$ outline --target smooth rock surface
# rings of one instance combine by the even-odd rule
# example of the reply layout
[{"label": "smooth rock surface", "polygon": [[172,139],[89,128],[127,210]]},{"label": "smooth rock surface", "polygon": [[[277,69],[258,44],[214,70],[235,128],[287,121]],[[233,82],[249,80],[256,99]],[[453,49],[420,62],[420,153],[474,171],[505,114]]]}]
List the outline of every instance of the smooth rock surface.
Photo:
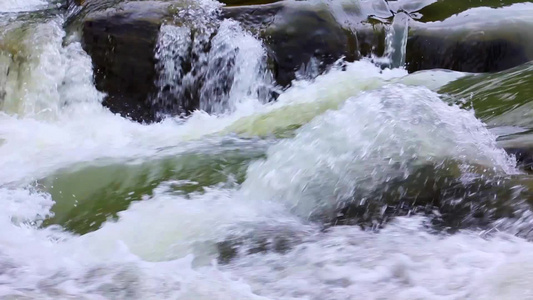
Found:
[{"label": "smooth rock surface", "polygon": [[411,72],[428,69],[441,68],[467,72],[493,72],[500,71],[514,67],[533,59],[533,5],[524,3],[497,9],[483,7],[471,9],[440,22],[433,22],[425,23],[412,21],[410,25],[410,33],[407,45],[407,69]]}]

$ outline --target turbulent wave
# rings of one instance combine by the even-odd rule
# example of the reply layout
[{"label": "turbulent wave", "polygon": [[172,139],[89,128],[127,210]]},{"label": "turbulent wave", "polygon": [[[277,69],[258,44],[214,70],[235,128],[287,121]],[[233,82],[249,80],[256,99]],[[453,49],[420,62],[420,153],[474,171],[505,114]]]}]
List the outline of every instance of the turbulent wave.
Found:
[{"label": "turbulent wave", "polygon": [[294,138],[279,143],[268,150],[266,161],[252,163],[244,187],[250,191],[249,197],[258,196],[285,202],[299,215],[305,217],[312,215],[317,208],[320,214],[324,208],[334,214],[342,201],[373,201],[373,192],[383,188],[383,184],[398,178],[406,178],[414,172],[416,167],[427,164],[438,165],[448,160],[457,160],[461,163],[481,165],[498,172],[514,173],[514,163],[503,150],[497,148],[495,138],[472,113],[444,103],[435,93],[423,88],[391,85],[349,99],[338,111],[325,113],[300,129]]}]

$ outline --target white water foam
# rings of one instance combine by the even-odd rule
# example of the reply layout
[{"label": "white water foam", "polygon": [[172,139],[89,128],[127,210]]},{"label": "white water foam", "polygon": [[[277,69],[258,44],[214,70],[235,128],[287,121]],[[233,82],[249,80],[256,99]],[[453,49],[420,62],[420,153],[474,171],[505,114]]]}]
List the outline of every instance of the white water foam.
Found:
[{"label": "white water foam", "polygon": [[510,299],[531,299],[533,295],[531,276],[533,272],[532,255],[533,245],[515,237],[502,234],[488,240],[482,238],[472,232],[463,232],[446,238],[425,233],[419,218],[399,218],[379,234],[365,232],[355,227],[337,227],[310,237],[309,241],[298,246],[286,255],[272,253],[264,255],[253,255],[242,258],[224,268],[236,278],[245,279],[255,292],[271,299],[406,299]]},{"label": "white water foam", "polygon": [[[324,231],[297,222],[285,214],[270,214],[268,207],[258,207],[235,198],[235,192],[215,189],[192,199],[182,199],[161,187],[154,197],[134,205],[123,213],[119,222],[104,225],[102,229],[81,237],[9,223],[8,214],[3,211],[0,220],[10,230],[2,230],[0,262],[2,266],[0,296],[15,295],[32,299],[300,299],[340,299],[358,297],[377,299],[529,299],[533,296],[531,284],[533,246],[523,240],[504,234],[485,239],[473,232],[463,232],[450,236],[438,236],[424,232],[421,218],[399,218],[378,234],[363,231],[356,227],[337,227]],[[203,242],[217,240],[225,230],[238,227],[241,221],[246,227],[249,221],[259,224],[265,221],[291,227],[298,226],[304,233],[304,241],[286,254],[268,252],[243,256],[221,266],[195,263],[199,256],[210,253],[202,250]],[[43,211],[38,205],[50,205],[47,196],[1,190],[2,200],[25,201],[28,206],[35,205],[35,211]],[[188,253],[196,253],[196,259]]]},{"label": "white water foam", "polygon": [[[186,199],[171,193],[168,188],[174,183],[170,182],[159,187],[152,198],[136,204],[122,214],[119,222],[106,224],[98,231],[79,237],[52,229],[36,229],[28,223],[13,223],[10,218],[35,218],[50,207],[51,201],[48,196],[30,191],[0,189],[0,198],[13,208],[1,211],[0,220],[4,228],[0,235],[0,265],[2,266],[0,296],[18,296],[43,299],[156,299],[171,297],[177,299],[262,299],[251,292],[245,283],[231,280],[215,266],[211,266],[210,259],[213,255],[213,243],[234,230],[242,222],[256,224],[263,221],[283,223],[282,213],[270,214],[267,206],[260,207],[237,201],[230,196],[235,192],[230,190],[214,189],[191,199]],[[292,217],[286,214],[285,220],[293,224]]]},{"label": "white water foam", "polygon": [[[28,26],[24,30],[17,28],[12,29],[13,39],[7,42],[15,43],[12,47],[20,50],[14,54],[8,54],[9,71],[3,83],[4,99],[1,107],[3,112],[21,117],[36,119],[50,120],[56,118],[62,114],[69,114],[72,106],[77,110],[84,109],[89,109],[88,104],[93,109],[98,109],[102,96],[95,88],[92,79],[92,64],[90,58],[83,50],[80,43],[73,43],[65,47],[61,46],[65,35],[62,27],[63,19],[59,17],[48,22],[21,26]],[[4,34],[10,35],[10,31]]]}]

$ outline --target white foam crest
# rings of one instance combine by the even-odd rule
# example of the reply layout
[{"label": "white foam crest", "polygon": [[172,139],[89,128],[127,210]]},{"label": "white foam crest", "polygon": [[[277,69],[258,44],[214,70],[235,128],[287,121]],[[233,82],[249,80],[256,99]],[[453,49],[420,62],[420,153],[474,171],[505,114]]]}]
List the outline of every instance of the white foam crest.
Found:
[{"label": "white foam crest", "polygon": [[149,125],[144,125],[129,121],[100,107],[99,110],[74,110],[68,115],[64,115],[56,122],[45,122],[33,119],[18,119],[12,116],[0,114],[0,137],[1,141],[0,154],[0,169],[11,171],[0,173],[0,184],[12,183],[21,181],[26,182],[38,179],[58,169],[80,162],[85,162],[105,158],[117,159],[142,158],[148,158],[158,154],[160,150],[169,147],[177,147],[176,152],[188,149],[186,142],[197,139],[203,136],[205,141],[209,141],[208,135],[216,132],[233,122],[233,118],[221,119],[199,112],[190,117],[185,124],[180,125],[176,120],[170,119],[160,123]]},{"label": "white foam crest", "polygon": [[[13,223],[12,218],[38,218],[50,208],[51,201],[49,195],[23,190],[0,189],[0,198],[5,209],[0,212],[0,223],[4,229],[0,233],[0,280],[2,284],[0,296],[15,296],[45,299],[71,298],[106,299],[159,299],[163,298],[186,299],[263,299],[252,293],[246,284],[232,280],[210,263],[214,254],[212,250],[213,243],[225,237],[226,231],[242,222],[279,221],[269,214],[267,207],[252,206],[232,198],[233,191],[221,189],[213,189],[202,195],[188,199],[172,194],[171,188],[173,183],[169,182],[158,188],[152,198],[136,204],[122,214],[119,222],[109,222],[99,230],[83,236],[76,236],[53,229],[38,229],[28,222]],[[233,210],[226,209],[230,204]],[[276,214],[277,218],[282,219],[280,214]]]},{"label": "white foam crest", "polygon": [[362,91],[376,88],[391,80],[399,80],[408,74],[405,70],[395,69],[386,69],[382,71],[369,61],[363,60],[346,64],[345,68],[336,67],[329,72],[318,77],[311,81],[303,80],[293,82],[292,86],[278,97],[277,101],[261,107],[252,107],[244,105],[239,105],[236,114],[243,116],[238,121],[231,125],[225,130],[249,136],[262,136],[274,133],[277,129],[284,129],[296,125],[303,125],[329,109],[335,109],[349,97],[356,95]]},{"label": "white foam crest", "polygon": [[[293,220],[287,215],[274,206],[264,205],[256,205],[235,196],[235,190],[220,188],[207,188],[205,193],[193,195],[190,199],[171,192],[174,182],[166,182],[156,189],[153,197],[147,197],[142,201],[134,204],[126,211],[119,213],[119,220],[115,222],[109,222],[103,225],[101,229],[83,236],[72,242],[74,247],[88,249],[98,255],[106,256],[116,251],[119,241],[125,245],[130,252],[148,261],[157,261],[170,260],[184,257],[190,254],[194,254],[199,264],[204,263],[216,258],[215,242],[220,241],[240,224],[248,225],[264,222],[277,222],[282,223],[284,219]],[[157,221],[152,217],[157,215]]]},{"label": "white foam crest", "polygon": [[351,98],[337,111],[327,112],[299,129],[294,139],[284,140],[269,149],[266,160],[255,162],[249,168],[247,178],[243,185],[243,191],[251,198],[279,201],[294,209],[299,216],[306,217],[317,211],[328,211],[336,208],[338,204],[356,194],[364,198],[378,186],[394,178],[401,178],[409,175],[414,166],[426,163],[439,164],[447,158],[470,164],[484,165],[498,172],[515,173],[514,162],[496,145],[495,138],[471,112],[447,104],[440,100],[437,94],[425,88],[400,85],[390,85],[381,89],[363,93],[359,96]]},{"label": "white foam crest", "polygon": [[263,106],[254,105],[253,101],[240,103],[233,115],[239,117],[237,121],[222,131],[225,132],[233,132],[246,136],[264,136],[296,126],[303,125],[329,109],[336,109],[349,97],[358,95],[362,91],[371,90],[392,82],[398,82],[408,85],[425,86],[432,90],[436,90],[447,83],[465,75],[465,73],[442,70],[423,71],[409,74],[403,69],[387,69],[381,70],[368,60],[362,60],[346,64],[342,67],[334,67],[327,73],[319,76],[312,80],[301,80],[293,82],[292,86],[278,97],[277,101]]},{"label": "white foam crest", "polygon": [[42,220],[46,217],[50,215],[49,211],[54,202],[49,195],[26,189],[10,189],[2,188],[0,191],[3,210],[3,214],[14,223],[20,225],[25,223],[34,224]]},{"label": "white foam crest", "polygon": [[[221,240],[226,230],[241,223],[282,222],[285,217],[266,207],[255,206],[245,199],[239,199],[234,191],[214,188],[202,196],[185,199],[172,194],[169,182],[159,188],[151,199],[135,204],[123,214],[118,222],[105,224],[101,229],[81,237],[9,223],[10,213],[0,212],[2,227],[10,229],[0,231],[1,296],[16,296],[34,299],[164,299],[323,299],[327,298],[338,299],[361,297],[372,299],[524,299],[531,296],[532,261],[533,245],[521,239],[506,234],[498,233],[487,239],[472,232],[462,232],[449,236],[440,236],[427,233],[422,226],[424,219],[415,217],[397,219],[378,234],[361,230],[357,227],[336,227],[323,231],[316,229],[309,231],[302,244],[283,254],[271,252],[242,256],[223,266],[195,263],[199,258],[187,253],[206,254],[191,245],[208,239]],[[49,199],[46,195],[2,189],[0,198],[13,200],[36,206],[29,211],[41,211],[40,205],[47,206]]]}]

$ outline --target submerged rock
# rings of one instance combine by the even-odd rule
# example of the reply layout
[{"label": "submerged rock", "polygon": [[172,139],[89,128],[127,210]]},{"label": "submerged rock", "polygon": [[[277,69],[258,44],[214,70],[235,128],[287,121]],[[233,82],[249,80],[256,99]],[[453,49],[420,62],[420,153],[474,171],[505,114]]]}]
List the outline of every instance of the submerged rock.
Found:
[{"label": "submerged rock", "polygon": [[216,247],[218,254],[218,259],[219,263],[224,264],[230,263],[234,259],[236,259],[242,256],[260,253],[284,253],[291,250],[294,246],[302,242],[305,234],[305,230],[293,227],[287,224],[283,225],[273,225],[259,223],[261,224],[248,224],[248,228],[247,232],[242,232],[224,237],[223,240],[216,243]]},{"label": "submerged rock", "polygon": [[533,22],[531,18],[533,11],[533,5],[524,3],[502,8],[495,9],[484,7],[471,9],[440,22],[423,23],[419,22],[411,22],[409,38],[407,44],[407,69],[411,72],[427,69],[441,68],[467,72],[492,72],[504,70],[517,66],[533,59]]},{"label": "submerged rock", "polygon": [[[358,225],[364,228],[378,229],[397,216],[422,215],[430,217],[428,225],[433,230],[451,232],[466,228],[485,229],[491,229],[496,221],[503,219],[513,220],[521,217],[522,212],[530,208],[533,192],[529,186],[531,181],[530,176],[500,176],[493,174],[483,166],[471,166],[467,172],[452,163],[444,166],[427,165],[421,166],[414,172],[405,178],[399,178],[386,183],[380,188],[376,190],[375,194],[364,201],[355,197],[342,206],[336,218],[332,220],[331,225]],[[476,173],[484,174],[483,176],[473,175]]]}]

